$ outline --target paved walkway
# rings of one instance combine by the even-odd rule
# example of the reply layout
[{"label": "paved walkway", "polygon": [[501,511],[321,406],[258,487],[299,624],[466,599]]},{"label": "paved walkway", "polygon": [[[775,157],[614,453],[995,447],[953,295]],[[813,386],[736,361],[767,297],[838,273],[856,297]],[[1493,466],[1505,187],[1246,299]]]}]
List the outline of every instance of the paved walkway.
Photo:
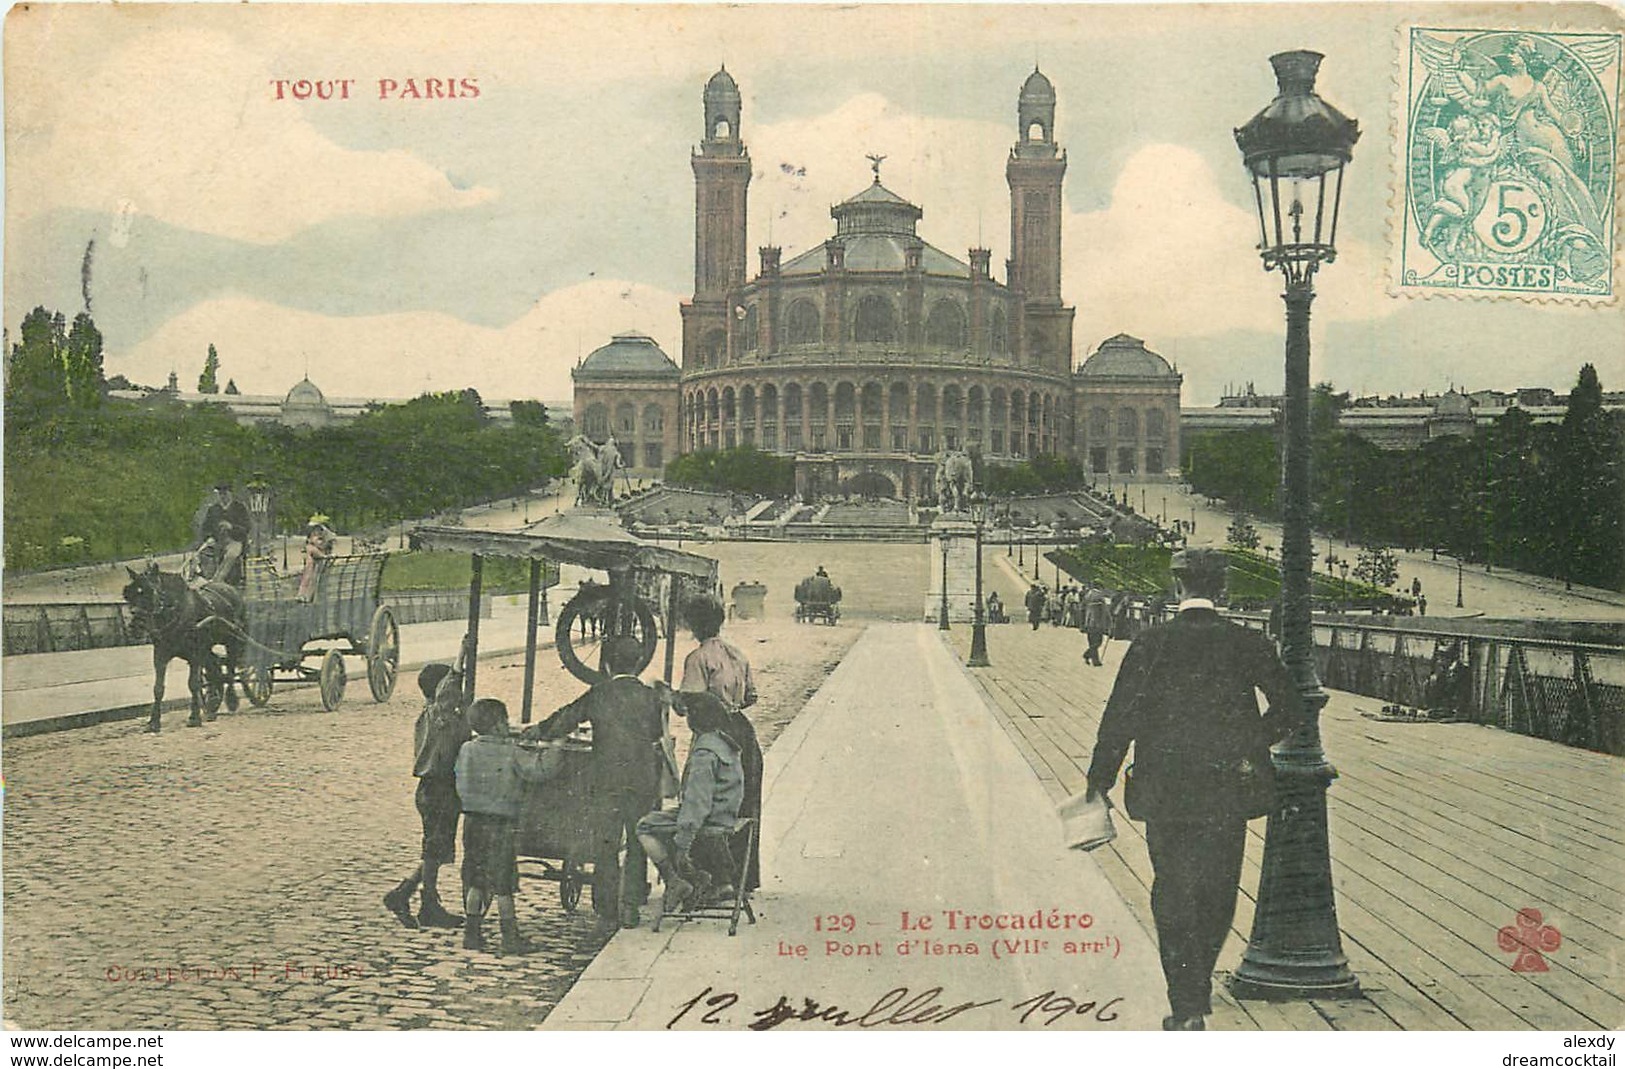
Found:
[{"label": "paved walkway", "polygon": [[[1609,1029],[1625,1022],[1625,760],[1471,724],[1408,724],[1375,721],[1381,700],[1334,691],[1321,719],[1325,746],[1340,775],[1329,796],[1333,865],[1344,948],[1367,999],[1292,1003],[1238,1002],[1223,992],[1209,1026],[1228,1029]],[[970,673],[1053,801],[1081,789],[1098,724],[1126,644],[1108,642],[1103,669],[1083,665],[1081,634],[1047,627],[1037,632],[1014,626],[988,629],[991,667]],[[1140,823],[1119,820],[1119,840],[1096,856],[1108,878],[1148,930],[1150,869]],[[1530,907],[1562,938],[1543,971],[1512,971],[1516,956],[1499,949],[1500,932]],[[1231,939],[1219,963],[1221,973],[1236,968],[1250,930],[1265,823],[1251,824],[1242,895]],[[969,628],[957,628],[951,639],[961,659],[968,653]]]},{"label": "paved walkway", "polygon": [[[729,938],[724,922],[689,922],[655,933],[648,928],[618,933],[547,1020],[547,1028],[741,1028],[776,1021],[775,1006],[822,1018],[784,1020],[781,1028],[852,1027],[1155,1029],[1166,1008],[1154,946],[1090,857],[1063,848],[1058,821],[1042,786],[931,625],[879,624],[872,625],[767,755],[763,852],[764,887],[756,899],[760,922]],[[965,915],[1002,925],[1038,916],[1061,926],[1067,914],[1089,914],[1089,928],[965,928]],[[904,916],[933,927],[904,929]]]},{"label": "paved walkway", "polygon": [[[1567,586],[1560,580],[1498,568],[1487,572],[1483,564],[1463,566],[1459,572],[1463,606],[1455,607],[1459,562],[1445,553],[1435,558],[1431,551],[1406,552],[1397,549],[1401,588],[1408,595],[1412,578],[1420,578],[1428,603],[1428,615],[1444,617],[1475,616],[1570,620],[1625,620],[1625,593],[1579,585]],[[1150,515],[1197,521],[1197,529],[1190,544],[1223,546],[1233,513],[1222,506],[1210,507],[1202,496],[1187,493],[1176,483],[1129,484],[1130,501],[1138,508],[1143,498]],[[1313,540],[1317,567],[1323,568],[1329,543],[1332,552],[1354,563],[1361,546],[1317,532]],[[1281,525],[1251,516],[1263,542],[1278,549],[1281,544]]]}]

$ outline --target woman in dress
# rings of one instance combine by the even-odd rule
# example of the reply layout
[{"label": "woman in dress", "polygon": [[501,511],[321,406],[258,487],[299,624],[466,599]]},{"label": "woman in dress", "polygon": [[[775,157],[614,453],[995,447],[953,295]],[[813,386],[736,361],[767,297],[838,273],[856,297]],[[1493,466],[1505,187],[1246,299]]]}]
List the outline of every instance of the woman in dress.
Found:
[{"label": "woman in dress", "polygon": [[336,538],[333,531],[327,526],[328,517],[318,513],[311,517],[307,526],[307,539],[305,549],[305,565],[301,576],[298,594],[299,600],[308,602],[313,600],[321,568],[326,559],[332,555]]}]

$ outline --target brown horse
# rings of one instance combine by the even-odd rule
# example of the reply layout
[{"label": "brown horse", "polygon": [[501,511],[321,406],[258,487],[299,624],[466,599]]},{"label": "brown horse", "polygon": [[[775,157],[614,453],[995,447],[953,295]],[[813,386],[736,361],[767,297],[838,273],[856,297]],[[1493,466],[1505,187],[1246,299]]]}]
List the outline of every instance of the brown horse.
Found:
[{"label": "brown horse", "polygon": [[[153,644],[154,680],[152,709],[146,731],[159,732],[167,669],[170,661],[178,656],[188,662],[191,711],[187,726],[200,726],[206,710],[208,719],[214,720],[214,708],[204,709],[203,695],[207,684],[222,689],[227,708],[234,711],[238,706],[234,684],[246,642],[243,601],[240,592],[225,584],[211,582],[194,591],[180,574],[161,572],[154,562],[143,573],[127,568],[131,581],[123,590],[123,598],[132,608],[132,618],[147,632]],[[214,652],[216,645],[225,649],[224,666]]]}]

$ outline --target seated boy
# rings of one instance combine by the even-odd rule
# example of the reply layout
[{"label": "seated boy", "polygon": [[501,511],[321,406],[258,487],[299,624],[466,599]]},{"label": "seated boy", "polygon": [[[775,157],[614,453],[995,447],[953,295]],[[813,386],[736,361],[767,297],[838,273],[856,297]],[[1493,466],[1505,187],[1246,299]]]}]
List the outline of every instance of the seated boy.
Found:
[{"label": "seated boy", "polygon": [[739,745],[725,732],[729,719],[728,709],[710,693],[679,693],[676,697],[692,728],[693,738],[683,774],[680,805],[676,812],[662,811],[647,814],[638,821],[637,836],[649,859],[653,861],[665,886],[662,903],[664,911],[678,911],[686,906],[696,890],[692,875],[703,884],[710,880],[694,868],[689,854],[702,830],[719,830],[725,835],[732,832],[744,795],[744,775]]},{"label": "seated boy", "polygon": [[526,954],[535,948],[519,934],[513,900],[518,881],[515,833],[524,784],[544,779],[541,754],[521,747],[509,731],[506,706],[499,700],[484,697],[473,702],[467,718],[476,736],[462,747],[455,762],[456,784],[464,816],[462,877],[465,909],[464,948],[485,950],[480,919],[493,896],[499,911],[502,954]]}]

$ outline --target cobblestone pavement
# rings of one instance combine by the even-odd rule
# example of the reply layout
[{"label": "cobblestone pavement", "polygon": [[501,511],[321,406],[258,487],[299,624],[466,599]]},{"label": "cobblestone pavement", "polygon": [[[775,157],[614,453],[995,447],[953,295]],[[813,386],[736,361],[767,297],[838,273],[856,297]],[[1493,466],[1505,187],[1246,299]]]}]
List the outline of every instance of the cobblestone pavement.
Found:
[{"label": "cobblestone pavement", "polygon": [[[376,706],[357,695],[333,714],[322,712],[314,688],[280,689],[267,709],[228,714],[200,729],[186,729],[180,716],[168,716],[161,736],[142,735],[139,722],[124,722],[6,743],[4,1011],[7,1024],[28,1028],[529,1028],[539,1024],[601,947],[589,910],[565,914],[552,885],[525,884],[518,899],[521,928],[542,947],[534,956],[502,959],[461,950],[459,932],[405,930],[381,907],[380,896],[415,865],[419,831],[412,803],[411,728],[420,704],[411,679],[405,679],[392,702]],[[755,713],[766,742],[790,719],[857,635],[858,628],[810,629],[796,636],[783,627],[742,625],[729,631],[755,660],[764,699]],[[521,658],[496,658],[481,664],[480,692],[507,696],[516,722]],[[581,690],[550,658],[538,681],[538,715]],[[461,891],[455,864],[441,871],[448,903]]]}]

